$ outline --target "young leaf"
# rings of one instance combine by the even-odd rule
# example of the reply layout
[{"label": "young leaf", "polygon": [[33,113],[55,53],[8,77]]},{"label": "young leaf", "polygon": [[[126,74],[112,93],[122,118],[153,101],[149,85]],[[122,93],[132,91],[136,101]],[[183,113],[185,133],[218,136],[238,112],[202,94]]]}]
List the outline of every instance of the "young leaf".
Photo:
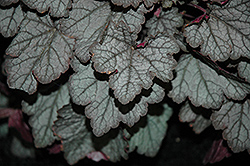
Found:
[{"label": "young leaf", "polygon": [[127,154],[123,151],[126,144],[126,141],[122,139],[121,133],[114,135],[110,134],[100,138],[93,136],[91,132],[87,128],[85,123],[86,121],[85,116],[75,113],[69,104],[58,111],[58,120],[54,124],[53,128],[55,133],[61,138],[63,146],[64,155],[68,162],[68,163],[72,165],[88,155],[90,153],[96,151],[100,151],[104,153],[111,162],[119,161],[121,157],[128,158]]},{"label": "young leaf", "polygon": [[20,26],[22,27],[19,33],[14,39],[5,52],[10,56],[6,57],[5,66],[7,73],[8,78],[7,79],[9,87],[23,90],[31,94],[35,92],[37,87],[37,80],[44,84],[49,83],[54,80],[58,78],[62,73],[66,72],[69,67],[69,63],[70,59],[73,55],[72,47],[74,43],[74,39],[71,39],[63,35],[57,28],[57,23],[54,25],[50,19],[49,16],[39,17],[35,14],[28,12],[26,17]]},{"label": "young leaf", "polygon": [[8,121],[8,127],[10,128],[12,127],[16,129],[21,135],[24,140],[28,142],[32,142],[32,136],[30,132],[30,130],[28,126],[24,121],[23,118],[22,111],[18,109],[8,108],[1,108],[0,111],[0,119],[3,118],[9,118]]},{"label": "young leaf", "polygon": [[26,5],[32,9],[36,9],[38,12],[43,13],[49,10],[49,13],[54,17],[67,17],[69,13],[69,8],[71,8],[71,0],[22,0],[22,2],[26,4]]},{"label": "young leaf", "polygon": [[197,47],[201,44],[201,53],[205,55],[209,55],[213,60],[217,61],[224,61],[229,58],[234,59],[238,59],[240,56],[250,58],[250,34],[249,30],[250,24],[250,12],[249,8],[250,0],[232,0],[221,7],[215,5],[211,5],[211,10],[208,21],[203,21],[200,26],[198,25],[192,25],[185,28],[185,33],[183,34],[187,37],[187,41],[193,48]]},{"label": "young leaf", "polygon": [[211,125],[211,120],[204,117],[202,113],[209,110],[198,110],[195,106],[195,108],[190,105],[188,101],[186,101],[184,105],[184,106],[181,107],[179,114],[179,118],[181,122],[189,122],[190,126],[193,127],[194,132],[197,134],[199,134],[204,130]]},{"label": "young leaf", "polygon": [[69,18],[61,20],[61,30],[68,35],[76,38],[75,55],[83,62],[87,62],[90,58],[89,49],[95,41],[101,41],[109,22],[111,20],[117,23],[121,21],[125,22],[129,28],[131,32],[139,33],[141,29],[141,24],[144,24],[145,19],[143,14],[149,11],[142,5],[136,10],[131,9],[126,12],[120,11],[115,12],[110,9],[110,3],[91,0],[75,0],[72,6],[72,10],[70,13]]},{"label": "young leaf", "polygon": [[[97,136],[100,136],[108,132],[112,128],[116,128],[119,124],[120,120],[121,121],[131,126],[140,119],[140,116],[145,116],[147,112],[147,103],[153,104],[162,100],[164,96],[164,89],[156,85],[153,86],[152,91],[148,97],[142,97],[139,103],[137,103],[131,108],[127,105],[128,106],[120,106],[116,103],[114,98],[109,94],[109,87],[107,82],[97,80],[94,74],[94,70],[92,70],[90,65],[86,66],[83,65],[78,61],[75,58],[72,62],[72,67],[78,71],[70,78],[70,93],[72,97],[72,101],[77,104],[83,105],[87,105],[85,109],[85,113],[87,117],[91,119],[91,125],[93,129],[93,133]],[[120,110],[118,110],[122,107],[126,113],[127,114],[122,114]]]},{"label": "young leaf", "polygon": [[0,9],[0,23],[1,21],[0,28],[0,33],[5,37],[11,37],[15,35],[18,31],[19,26],[22,21],[24,18],[24,14],[19,4],[17,7],[13,7],[9,9]]},{"label": "young leaf", "polygon": [[238,81],[228,78],[222,75],[218,75],[217,72],[191,55],[187,54],[188,55],[182,55],[176,68],[177,76],[172,82],[173,89],[168,94],[175,102],[180,103],[186,99],[188,96],[194,106],[199,107],[197,106],[202,106],[206,108],[211,108],[215,109],[220,107],[222,103],[225,98],[224,94],[229,98],[236,100],[243,100],[250,91],[250,86],[247,84],[238,82]]},{"label": "young leaf", "polygon": [[238,152],[244,151],[246,148],[250,153],[250,132],[249,134],[250,128],[250,100],[248,99],[243,103],[238,103],[231,101],[226,100],[223,104],[220,110],[213,113],[211,117],[211,120],[213,125],[216,130],[224,130],[223,133],[223,138],[227,141],[233,152],[237,153]]},{"label": "young leaf", "polygon": [[135,96],[139,94],[142,88],[149,89],[153,84],[152,80],[155,76],[165,82],[169,81],[173,78],[172,71],[176,64],[176,62],[171,55],[171,54],[179,52],[179,48],[175,41],[171,40],[171,38],[164,36],[158,36],[152,41],[146,47],[142,49],[135,49],[135,40],[137,36],[134,34],[129,32],[127,27],[122,21],[118,26],[111,22],[104,41],[101,46],[98,42],[92,49],[94,66],[97,71],[103,73],[111,73],[117,70],[117,73],[110,76],[109,85],[114,91],[115,96],[122,104],[126,104],[133,100]]},{"label": "young leaf", "polygon": [[61,86],[60,89],[55,92],[53,92],[49,95],[44,95],[38,94],[38,96],[37,100],[33,105],[29,105],[27,102],[23,101],[22,104],[22,110],[30,116],[29,123],[32,127],[32,131],[34,139],[35,146],[41,148],[41,147],[45,147],[52,144],[56,138],[53,134],[52,127],[53,123],[56,119],[57,115],[57,110],[59,110],[64,105],[69,104],[70,100],[67,84]]},{"label": "young leaf", "polygon": [[143,124],[143,120],[145,120],[145,119],[141,119],[137,124],[130,129],[128,131],[133,134],[131,134],[131,137],[129,141],[129,150],[130,152],[134,151],[137,146],[137,152],[140,154],[144,154],[149,157],[154,157],[157,153],[159,150],[162,141],[166,134],[167,126],[168,126],[166,122],[167,121],[168,121],[172,114],[172,109],[168,106],[165,103],[163,112],[159,115],[147,115],[146,120],[146,124]]},{"label": "young leaf", "polygon": [[125,8],[126,8],[131,5],[135,8],[137,8],[139,6],[140,2],[141,2],[143,1],[146,7],[151,7],[153,4],[154,3],[158,2],[158,0],[111,0],[113,4],[114,3],[116,5],[122,6],[121,5]]},{"label": "young leaf", "polygon": [[149,30],[148,34],[155,36],[159,33],[165,33],[169,36],[173,36],[176,33],[178,33],[178,30],[175,28],[182,26],[183,24],[182,14],[178,13],[178,8],[173,7],[172,9],[167,11],[161,10],[159,17],[155,16],[151,18],[151,19],[147,21],[146,26]]},{"label": "young leaf", "polygon": [[207,151],[206,155],[203,160],[203,164],[207,164],[208,163],[212,164],[216,162],[218,162],[225,158],[225,157],[229,157],[231,156],[231,152],[230,154],[228,147],[223,146],[223,139],[219,139],[221,140],[215,140],[212,145],[212,146],[208,152]]}]

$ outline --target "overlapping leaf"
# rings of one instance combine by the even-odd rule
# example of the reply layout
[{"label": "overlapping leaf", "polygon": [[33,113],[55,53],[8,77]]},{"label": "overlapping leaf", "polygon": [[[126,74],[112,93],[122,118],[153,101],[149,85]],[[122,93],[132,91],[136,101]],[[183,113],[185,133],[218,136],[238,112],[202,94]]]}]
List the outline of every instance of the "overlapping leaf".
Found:
[{"label": "overlapping leaf", "polygon": [[201,44],[201,53],[205,55],[209,55],[213,60],[225,61],[229,58],[234,59],[238,59],[240,56],[250,58],[250,34],[249,30],[250,24],[250,0],[231,0],[222,7],[215,5],[211,5],[212,12],[209,15],[208,21],[203,21],[200,26],[198,25],[192,25],[186,28],[185,29],[185,34],[184,34],[187,38],[187,42],[193,47],[197,47]]},{"label": "overlapping leaf", "polygon": [[53,123],[56,119],[58,110],[63,107],[63,105],[69,104],[70,100],[68,89],[68,85],[66,84],[59,88],[60,89],[55,92],[53,92],[49,95],[43,95],[39,94],[37,100],[34,104],[30,105],[26,102],[22,102],[23,109],[22,110],[30,116],[29,123],[31,126],[34,139],[35,146],[38,147],[45,147],[52,144],[56,138],[53,133],[52,128]]},{"label": "overlapping leaf", "polygon": [[226,100],[223,104],[220,110],[213,113],[211,117],[212,123],[216,130],[224,130],[223,135],[224,139],[226,139],[233,152],[238,152],[243,151],[247,149],[249,153],[250,151],[250,120],[250,102],[248,98],[244,103],[239,103],[231,101]]},{"label": "overlapping leaf", "polygon": [[190,105],[188,101],[186,101],[184,105],[184,106],[181,107],[179,115],[179,118],[181,122],[189,122],[191,127],[193,127],[194,132],[197,134],[201,133],[204,130],[209,126],[211,125],[210,117],[208,116],[209,114],[208,110],[202,109],[204,110],[197,110],[199,109],[195,107],[195,108]]},{"label": "overlapping leaf", "polygon": [[1,0],[0,2],[0,6],[7,6],[13,3],[16,3],[20,0]]},{"label": "overlapping leaf", "polygon": [[37,87],[37,80],[43,84],[50,83],[51,81],[56,79],[69,68],[69,63],[70,59],[73,55],[72,47],[74,43],[74,39],[69,38],[63,35],[57,28],[57,23],[53,23],[48,16],[43,17],[39,17],[32,13],[28,12],[26,17],[20,26],[22,27],[18,35],[14,39],[6,51],[9,56],[6,59],[5,64],[5,68],[7,72],[8,76],[8,83],[9,87],[23,90],[31,94],[35,92]]},{"label": "overlapping leaf", "polygon": [[[131,135],[131,137],[129,141],[129,150],[130,152],[134,151],[137,146],[137,152],[140,154],[145,154],[146,156],[153,157],[156,155],[159,150],[162,141],[166,134],[166,131],[168,126],[166,122],[168,121],[172,114],[172,110],[169,106],[165,104],[164,106],[164,110],[159,114],[160,110],[159,111],[158,109],[156,115],[152,114],[154,115],[148,114],[146,118],[145,116],[146,119],[142,119],[134,126],[130,129],[128,130]],[[149,110],[151,111],[155,111],[157,110]],[[146,122],[144,121],[142,120],[146,120]]]},{"label": "overlapping leaf", "polygon": [[148,33],[153,36],[155,36],[159,33],[165,33],[169,35],[169,36],[173,36],[176,33],[178,33],[178,30],[175,28],[182,26],[183,24],[182,14],[178,13],[178,8],[173,7],[171,10],[165,11],[161,9],[159,16],[160,17],[155,16],[149,20],[147,21],[146,26],[149,30],[149,32]]},{"label": "overlapping leaf", "polygon": [[244,99],[246,95],[250,92],[250,86],[247,84],[238,82],[238,81],[228,78],[222,75],[218,75],[217,72],[191,55],[187,54],[188,55],[182,55],[176,68],[177,76],[172,82],[173,88],[168,94],[175,102],[180,103],[188,97],[191,101],[193,105],[197,106],[202,106],[206,108],[213,108],[215,109],[220,107],[225,97],[224,95],[235,100],[240,100]]},{"label": "overlapping leaf", "polygon": [[238,69],[237,67],[239,75],[239,76],[246,79],[246,82],[247,80],[250,84],[250,64],[247,62],[240,62],[238,65]]},{"label": "overlapping leaf", "polygon": [[76,0],[72,5],[72,10],[70,13],[69,18],[61,20],[61,28],[64,33],[77,39],[76,44],[75,51],[76,55],[81,61],[86,62],[88,61],[90,57],[89,50],[90,46],[96,41],[102,40],[102,36],[106,29],[110,20],[112,20],[115,22],[124,21],[128,26],[130,31],[133,32],[139,33],[141,28],[141,24],[145,21],[143,14],[148,11],[142,4],[137,10],[131,9],[125,12],[121,11],[117,11],[115,12],[110,9],[110,3],[91,0]]},{"label": "overlapping leaf", "polygon": [[0,9],[0,23],[1,21],[0,28],[0,33],[5,37],[11,37],[15,35],[18,31],[19,26],[21,22],[24,18],[24,14],[20,6],[19,4],[19,6],[10,8],[11,9]]},{"label": "overlapping leaf", "polygon": [[175,41],[170,38],[163,35],[158,37],[150,42],[145,48],[141,49],[135,49],[135,43],[136,35],[135,35],[127,30],[126,26],[122,21],[118,26],[111,22],[105,38],[103,44],[96,44],[92,49],[94,66],[97,71],[103,73],[111,73],[117,70],[117,73],[110,76],[109,85],[114,91],[115,96],[122,104],[126,104],[133,100],[136,95],[140,93],[142,88],[149,89],[153,83],[152,80],[155,76],[164,81],[165,82],[173,78],[172,71],[176,64],[176,62],[173,58],[171,54],[179,52],[179,48]]},{"label": "overlapping leaf", "polygon": [[143,1],[146,7],[150,7],[155,3],[159,1],[157,0],[111,0],[113,4],[114,3],[116,5],[123,6],[125,8],[131,5],[135,8],[139,6],[140,2],[141,2]]},{"label": "overlapping leaf", "polygon": [[32,9],[36,9],[38,12],[43,13],[49,10],[49,13],[54,17],[67,17],[69,13],[69,8],[71,8],[71,0],[22,0],[26,5]]},{"label": "overlapping leaf", "polygon": [[105,137],[98,138],[92,135],[92,133],[87,129],[86,124],[86,120],[84,116],[79,114],[75,113],[69,104],[58,111],[58,119],[55,123],[53,127],[56,134],[61,138],[63,146],[64,155],[67,160],[69,164],[73,164],[84,157],[91,152],[96,151],[100,151],[104,153],[108,157],[111,162],[119,161],[121,157],[126,158],[128,157],[124,150],[126,145],[126,141],[122,139],[121,133],[114,135],[110,133],[112,135],[105,135]]},{"label": "overlapping leaf", "polygon": [[[91,124],[93,131],[96,136],[100,136],[108,132],[112,128],[116,128],[119,124],[120,120],[121,121],[131,126],[140,119],[141,116],[145,116],[147,112],[147,103],[153,104],[159,102],[163,99],[164,95],[164,89],[156,85],[153,86],[153,90],[150,95],[146,97],[142,96],[141,100],[133,106],[127,105],[123,106],[120,104],[116,103],[114,98],[110,95],[108,83],[105,81],[99,81],[94,75],[93,71],[90,66],[86,66],[82,65],[78,61],[74,59],[72,63],[73,68],[78,71],[71,77],[70,82],[70,93],[72,97],[73,102],[77,104],[84,105],[88,105],[85,109],[85,113],[87,117],[91,119]],[[124,114],[119,110],[122,109],[126,113]]]},{"label": "overlapping leaf", "polygon": [[[179,2],[179,1],[180,0],[162,0],[162,7],[164,8],[168,8],[172,7],[173,3],[176,4],[178,2]],[[183,3],[183,1],[180,1],[181,2],[180,3]]]}]

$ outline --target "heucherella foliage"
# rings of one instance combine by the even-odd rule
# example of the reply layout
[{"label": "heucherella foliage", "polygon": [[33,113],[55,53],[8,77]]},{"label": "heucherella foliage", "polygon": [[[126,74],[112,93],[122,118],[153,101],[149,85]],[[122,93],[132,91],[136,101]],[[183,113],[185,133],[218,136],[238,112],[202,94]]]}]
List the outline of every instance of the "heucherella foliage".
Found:
[{"label": "heucherella foliage", "polygon": [[[6,84],[12,89],[18,89],[14,93],[26,92],[26,96],[31,95],[33,99],[22,98],[22,112],[28,115],[35,146],[40,149],[51,145],[57,140],[61,141],[61,148],[68,163],[72,165],[86,157],[98,161],[102,159],[116,162],[122,159],[128,159],[129,153],[135,151],[140,154],[151,157],[155,156],[159,150],[166,133],[168,126],[167,122],[171,116],[173,111],[169,103],[175,102],[181,105],[179,115],[180,121],[189,123],[197,135],[211,125],[217,130],[223,130],[222,135],[233,152],[250,151],[250,107],[249,103],[250,85],[250,0],[142,0],[0,0],[0,32],[4,38],[13,38],[5,53],[2,64],[3,72],[7,77]],[[216,162],[229,155],[220,155],[220,159],[215,159],[215,153],[210,152],[206,157],[205,162]],[[216,154],[224,154],[228,152],[224,146],[216,149]],[[188,11],[191,7],[198,12]]]}]

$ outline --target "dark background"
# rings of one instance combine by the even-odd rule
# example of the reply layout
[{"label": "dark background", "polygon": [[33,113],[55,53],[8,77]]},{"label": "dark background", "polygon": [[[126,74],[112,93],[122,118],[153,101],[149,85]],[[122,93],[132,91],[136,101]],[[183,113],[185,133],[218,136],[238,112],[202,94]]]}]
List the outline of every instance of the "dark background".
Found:
[{"label": "dark background", "polygon": [[[214,140],[221,138],[221,131],[215,131],[212,126],[208,128],[200,134],[198,135],[194,133],[187,123],[183,123],[179,122],[178,116],[178,112],[179,106],[176,105],[173,115],[168,122],[168,126],[169,124],[167,135],[163,141],[161,148],[158,154],[154,158],[150,158],[143,156],[139,155],[135,152],[130,154],[128,160],[123,159],[119,162],[113,163],[105,161],[97,162],[87,159],[80,160],[75,166],[90,165],[94,165],[98,166],[103,165],[108,165],[113,166],[117,165],[122,166],[143,166],[147,165],[164,166],[187,166],[192,165],[203,166],[202,162],[206,153],[210,148]],[[13,138],[13,134],[19,135],[15,132],[9,132],[8,136],[0,139],[0,166],[35,166],[68,166],[67,162],[63,157],[63,153],[55,154],[49,154],[47,149],[36,149],[36,158],[31,158],[21,159],[14,156],[10,151],[10,145]],[[250,165],[250,157],[246,150],[245,152],[234,154],[230,157],[222,160],[221,162],[213,164],[206,164],[209,165],[217,166],[224,165]],[[2,64],[4,55],[4,51],[8,46],[12,39],[10,38],[6,39],[0,34],[1,49],[0,47],[0,61]],[[6,82],[6,77],[1,74],[0,79],[2,82]],[[0,124],[7,122],[7,119],[1,119]]]}]

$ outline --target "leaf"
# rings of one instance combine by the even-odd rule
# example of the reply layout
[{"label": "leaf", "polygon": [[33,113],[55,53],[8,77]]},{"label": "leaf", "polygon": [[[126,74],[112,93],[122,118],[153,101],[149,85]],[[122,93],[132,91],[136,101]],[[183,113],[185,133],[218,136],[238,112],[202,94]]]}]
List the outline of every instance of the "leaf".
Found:
[{"label": "leaf", "polygon": [[246,149],[250,152],[250,138],[249,140],[250,135],[249,130],[250,132],[250,100],[248,99],[243,103],[239,103],[231,101],[226,100],[223,104],[220,110],[213,113],[211,117],[211,120],[213,125],[216,130],[224,130],[223,133],[223,138],[228,141],[227,142],[229,146],[232,150],[235,153],[243,151]]},{"label": "leaf", "polygon": [[194,106],[198,107],[202,106],[206,108],[211,108],[216,109],[220,107],[226,95],[229,98],[236,100],[240,100],[244,99],[250,90],[250,86],[244,83],[241,83],[235,80],[226,77],[222,75],[218,75],[217,72],[191,55],[187,54],[188,55],[182,55],[176,68],[177,76],[172,82],[173,89],[168,94],[175,102],[180,103],[188,97]]},{"label": "leaf", "polygon": [[16,110],[12,110],[12,112],[10,116],[9,115],[8,123],[8,127],[10,128],[12,127],[16,129],[21,135],[24,140],[31,143],[33,142],[32,136],[30,132],[30,130],[28,126],[24,121],[22,113],[22,111],[17,109]]},{"label": "leaf", "polygon": [[30,116],[29,123],[30,124],[32,128],[32,132],[34,139],[35,146],[39,148],[44,147],[45,147],[52,144],[56,138],[53,134],[52,127],[53,123],[56,119],[57,115],[57,110],[58,110],[70,102],[70,99],[67,84],[66,84],[62,86],[56,92],[52,92],[52,93],[48,95],[44,95],[38,94],[38,96],[37,100],[33,105],[29,105],[27,102],[23,101],[22,104],[23,112],[24,112]]},{"label": "leaf", "polygon": [[[7,6],[13,4],[11,3],[16,3],[20,0],[1,0],[0,2],[0,6]],[[0,14],[0,16],[1,16],[1,15]]]},{"label": "leaf", "polygon": [[14,88],[23,90],[31,94],[35,92],[37,88],[37,80],[42,83],[46,84],[58,78],[60,75],[68,70],[70,58],[73,56],[73,52],[72,47],[74,43],[74,39],[71,39],[63,35],[57,28],[57,23],[54,25],[48,16],[40,17],[32,13],[28,12],[27,16],[21,25],[21,29],[19,33],[14,39],[6,51],[7,56],[5,62],[5,69],[7,72],[7,81],[10,88]]},{"label": "leaf", "polygon": [[246,82],[247,80],[250,84],[250,64],[246,62],[243,61],[238,64],[238,69],[237,67],[239,75],[239,76],[246,79]]},{"label": "leaf", "polygon": [[22,2],[26,4],[29,8],[34,9],[36,9],[39,13],[43,13],[47,11],[52,15],[50,16],[57,17],[68,17],[69,11],[69,10],[71,7],[71,0],[22,0]]},{"label": "leaf", "polygon": [[[146,125],[144,119],[141,119],[137,124],[130,129],[129,128],[128,132],[132,133],[129,142],[129,150],[130,152],[134,151],[137,146],[137,152],[140,154],[144,154],[149,157],[153,157],[156,155],[160,148],[162,141],[166,134],[167,126],[168,126],[166,122],[167,121],[168,121],[172,114],[172,110],[169,106],[165,104],[163,112],[160,113],[155,115],[148,114],[146,118]],[[161,110],[156,110],[159,111]]]},{"label": "leaf", "polygon": [[[5,37],[11,37],[15,35],[18,31],[20,24],[24,18],[24,14],[19,4],[17,7],[13,7],[9,9],[0,9],[0,23],[1,21],[0,28],[0,33]],[[0,3],[2,2],[1,0]]]},{"label": "leaf", "polygon": [[249,50],[250,42],[250,34],[249,30],[250,22],[250,0],[232,0],[221,7],[215,5],[211,5],[211,10],[208,21],[203,21],[200,26],[198,25],[192,25],[185,28],[185,32],[184,34],[188,43],[195,48],[201,45],[201,54],[210,56],[214,61],[224,61],[230,58],[234,60],[240,57],[245,57],[250,58],[250,48]]},{"label": "leaf", "polygon": [[111,0],[113,4],[120,6],[124,6],[122,7],[126,8],[131,5],[135,8],[137,8],[139,6],[140,2],[141,2],[143,1],[144,3],[147,8],[152,6],[154,3],[158,2],[158,0],[116,0]]},{"label": "leaf", "polygon": [[64,156],[68,163],[72,165],[79,161],[79,160],[83,158],[89,153],[95,150],[92,145],[91,138],[91,133],[87,131],[87,129],[85,125],[85,117],[81,115],[75,113],[72,108],[71,105],[67,105],[62,108],[58,111],[58,119],[54,122],[53,129],[56,135],[60,137],[62,142],[64,154]]},{"label": "leaf", "polygon": [[166,10],[168,11],[162,10],[160,11],[159,17],[155,16],[151,18],[151,19],[147,21],[146,26],[149,30],[148,34],[155,36],[159,33],[165,33],[169,36],[174,36],[174,34],[178,34],[178,30],[175,28],[180,27],[183,25],[183,21],[182,16],[179,12],[178,14],[178,8],[174,7],[170,10]]},{"label": "leaf", "polygon": [[[91,127],[93,128],[93,132],[96,136],[100,136],[108,132],[112,128],[117,128],[120,122],[121,121],[131,126],[139,120],[141,116],[146,116],[148,103],[152,104],[159,102],[163,99],[164,95],[164,89],[156,85],[153,86],[152,91],[148,97],[143,96],[138,103],[131,103],[127,105],[123,106],[119,103],[110,95],[110,91],[109,86],[107,82],[98,80],[94,75],[94,71],[89,64],[88,66],[81,65],[75,58],[72,62],[72,66],[77,72],[73,74],[69,81],[70,83],[70,93],[72,97],[72,101],[77,104],[82,105],[87,105],[85,109],[85,113],[87,117],[91,119]],[[123,114],[120,109],[125,113]]]},{"label": "leaf", "polygon": [[8,118],[8,127],[10,128],[12,127],[16,129],[21,135],[24,140],[28,142],[32,142],[33,141],[32,136],[30,133],[30,130],[26,123],[25,123],[23,118],[22,111],[18,109],[8,108],[4,108],[0,109],[0,118]]},{"label": "leaf", "polygon": [[206,155],[203,160],[203,164],[207,164],[208,163],[212,164],[220,161],[226,157],[230,157],[231,155],[231,154],[228,149],[227,147],[223,146],[223,139],[219,139],[221,140],[215,140],[212,145],[212,146],[208,152],[207,151]]},{"label": "leaf", "polygon": [[109,3],[90,0],[76,0],[72,5],[72,10],[70,13],[69,18],[61,20],[61,28],[64,33],[75,38],[76,38],[75,55],[83,62],[87,62],[90,58],[89,50],[92,44],[97,41],[101,41],[104,34],[108,27],[109,21],[112,20],[117,23],[121,21],[125,22],[129,28],[129,31],[139,33],[141,29],[141,24],[145,23],[144,13],[149,12],[142,4],[137,10],[130,9],[126,12],[122,11],[117,11],[115,12],[111,10]]},{"label": "leaf", "polygon": [[193,128],[193,129],[196,134],[200,134],[203,131],[208,127],[211,125],[211,120],[209,119],[210,117],[210,112],[207,110],[203,109],[199,109],[190,105],[188,101],[186,101],[184,105],[184,106],[181,107],[179,114],[179,118],[181,122],[189,122],[191,128],[192,126]]},{"label": "leaf", "polygon": [[[137,122],[140,120],[140,117],[144,116],[147,114],[148,110],[148,104],[153,104],[158,103],[162,101],[165,95],[164,89],[156,84],[155,83],[152,87],[152,91],[149,96],[142,96],[140,102],[137,104],[135,104],[134,108],[129,111],[130,112],[124,111],[128,113],[124,114],[122,114],[121,118],[122,122],[126,124],[130,127],[131,127]],[[128,107],[127,109],[129,109]]]},{"label": "leaf", "polygon": [[185,3],[183,1],[175,0],[162,0],[162,7],[164,8],[168,8],[172,7],[172,6],[174,2],[175,6],[178,1],[180,4]]},{"label": "leaf", "polygon": [[25,145],[20,139],[15,136],[14,136],[12,140],[11,141],[11,145],[9,146],[9,150],[11,153],[11,154],[20,159],[22,159],[29,158],[29,159],[33,158],[33,160],[36,156],[36,152],[34,147],[30,145],[27,146],[27,144]]},{"label": "leaf", "polygon": [[96,152],[91,152],[87,154],[87,156],[88,158],[93,160],[94,161],[98,162],[102,160],[108,160],[106,156],[106,155],[99,151],[94,151]]},{"label": "leaf", "polygon": [[126,143],[123,139],[122,141],[120,134],[114,137],[110,137],[110,135],[105,135],[105,137],[98,138],[93,136],[91,132],[87,129],[85,121],[86,121],[85,116],[75,113],[69,104],[58,111],[58,120],[54,124],[53,128],[55,133],[61,138],[63,146],[64,155],[68,163],[72,165],[88,155],[90,153],[96,151],[101,151],[107,156],[109,160],[114,162],[121,159],[119,158],[122,156],[127,158],[127,154],[125,153],[123,149]]},{"label": "leaf", "polygon": [[142,88],[149,89],[153,84],[152,80],[155,76],[165,82],[169,81],[173,78],[172,71],[176,64],[176,62],[170,54],[177,53],[179,49],[178,45],[168,37],[164,36],[159,36],[148,44],[144,49],[137,49],[135,44],[136,36],[128,31],[126,25],[122,22],[117,26],[111,22],[104,41],[102,44],[97,43],[92,49],[94,66],[97,71],[103,73],[107,73],[109,74],[117,70],[118,71],[110,76],[109,83],[110,87],[114,90],[114,95],[122,104],[126,104],[133,100],[135,96],[139,94]]}]

